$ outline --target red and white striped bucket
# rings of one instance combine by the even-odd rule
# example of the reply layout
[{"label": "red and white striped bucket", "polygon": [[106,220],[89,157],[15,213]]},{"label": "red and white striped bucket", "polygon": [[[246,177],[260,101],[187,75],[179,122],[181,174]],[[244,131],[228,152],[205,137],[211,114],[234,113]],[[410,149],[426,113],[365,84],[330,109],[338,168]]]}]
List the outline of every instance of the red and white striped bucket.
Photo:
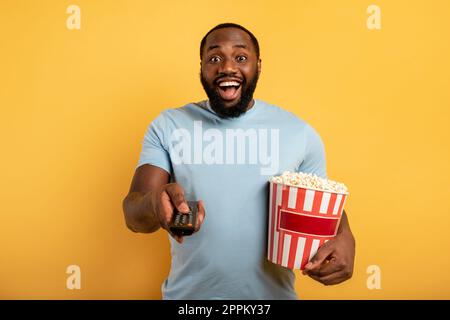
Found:
[{"label": "red and white striped bucket", "polygon": [[267,257],[269,261],[288,268],[303,270],[308,261],[314,256],[320,246],[335,236],[338,229],[346,199],[349,194],[336,193],[286,185],[279,183],[270,182],[269,219]]}]

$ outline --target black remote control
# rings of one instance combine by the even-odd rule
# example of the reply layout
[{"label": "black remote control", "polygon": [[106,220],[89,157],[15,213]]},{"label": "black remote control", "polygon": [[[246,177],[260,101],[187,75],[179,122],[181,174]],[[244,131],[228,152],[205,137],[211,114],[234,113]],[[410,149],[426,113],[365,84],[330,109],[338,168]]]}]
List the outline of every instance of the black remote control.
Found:
[{"label": "black remote control", "polygon": [[175,207],[172,220],[169,225],[169,229],[174,235],[181,236],[186,236],[190,235],[195,231],[196,225],[197,216],[198,212],[197,203],[196,201],[187,201],[189,208],[189,213],[180,213]]}]

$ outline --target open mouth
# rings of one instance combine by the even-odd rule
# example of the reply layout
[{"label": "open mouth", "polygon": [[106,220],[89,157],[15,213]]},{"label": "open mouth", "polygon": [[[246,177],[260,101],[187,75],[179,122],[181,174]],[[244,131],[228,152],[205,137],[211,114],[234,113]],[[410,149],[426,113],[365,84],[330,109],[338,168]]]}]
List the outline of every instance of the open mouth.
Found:
[{"label": "open mouth", "polygon": [[241,92],[241,83],[233,80],[234,81],[223,81],[219,83],[218,84],[218,92],[221,98],[226,101],[232,101],[236,99],[240,96]]}]

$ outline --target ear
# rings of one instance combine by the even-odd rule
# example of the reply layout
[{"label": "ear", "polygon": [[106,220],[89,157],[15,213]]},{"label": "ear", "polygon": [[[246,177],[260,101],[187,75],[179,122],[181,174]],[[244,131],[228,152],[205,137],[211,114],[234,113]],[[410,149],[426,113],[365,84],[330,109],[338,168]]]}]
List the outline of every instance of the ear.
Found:
[{"label": "ear", "polygon": [[260,59],[259,58],[257,64],[257,68],[258,76],[259,76],[261,72],[261,66],[262,60]]}]

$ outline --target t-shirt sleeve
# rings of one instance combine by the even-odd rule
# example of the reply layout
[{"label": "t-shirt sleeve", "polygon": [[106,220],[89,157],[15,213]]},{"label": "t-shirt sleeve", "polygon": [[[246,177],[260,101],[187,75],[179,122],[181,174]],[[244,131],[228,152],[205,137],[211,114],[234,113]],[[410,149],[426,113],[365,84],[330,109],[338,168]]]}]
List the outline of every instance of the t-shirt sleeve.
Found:
[{"label": "t-shirt sleeve", "polygon": [[304,159],[298,168],[298,172],[302,172],[314,174],[322,178],[327,178],[326,166],[326,162],[325,151],[323,143],[318,133],[311,127],[308,124],[305,133],[305,155]]},{"label": "t-shirt sleeve", "polygon": [[162,168],[170,174],[171,172],[171,165],[170,158],[165,138],[167,134],[166,121],[164,113],[162,113],[149,125],[144,136],[140,157],[138,163],[137,168],[145,164],[150,164]]}]

